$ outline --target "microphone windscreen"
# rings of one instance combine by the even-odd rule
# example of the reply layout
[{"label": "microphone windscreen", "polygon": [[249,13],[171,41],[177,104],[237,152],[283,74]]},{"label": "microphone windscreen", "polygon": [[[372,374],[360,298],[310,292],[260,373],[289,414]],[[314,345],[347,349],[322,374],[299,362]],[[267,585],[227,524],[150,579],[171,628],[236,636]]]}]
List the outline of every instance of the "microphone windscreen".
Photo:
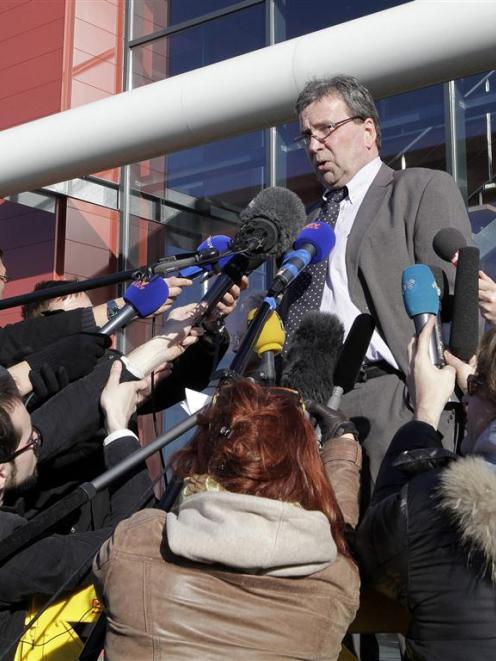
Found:
[{"label": "microphone windscreen", "polygon": [[439,297],[437,285],[432,272],[428,266],[421,264],[417,264],[408,267],[403,271],[402,280],[403,299],[406,311],[410,318],[420,314],[430,314],[437,315],[439,311]]},{"label": "microphone windscreen", "polygon": [[450,351],[457,357],[466,362],[477,352],[479,333],[478,276],[480,265],[480,253],[477,247],[462,247],[459,252],[458,263],[456,271],[453,305],[453,317],[449,345]]},{"label": "microphone windscreen", "polygon": [[450,292],[448,277],[445,271],[439,267],[434,265],[428,265],[433,274],[438,289],[441,320],[443,323],[452,321],[452,315],[453,297]]},{"label": "microphone windscreen", "polygon": [[354,386],[371,340],[375,327],[375,322],[372,316],[366,313],[362,313],[356,317],[352,325],[341,350],[334,372],[334,385],[342,388],[344,393],[351,391]]},{"label": "microphone windscreen", "polygon": [[294,242],[294,249],[298,250],[306,244],[310,244],[315,248],[315,252],[310,262],[312,264],[317,263],[327,258],[334,247],[336,239],[334,231],[329,224],[322,222],[313,222],[306,225],[298,235]]},{"label": "microphone windscreen", "polygon": [[[253,347],[253,349],[260,358],[266,352],[271,351],[275,354],[280,354],[283,348],[286,336],[284,326],[280,317],[274,309],[268,317]],[[257,308],[253,308],[248,315],[248,320],[251,321],[257,312]]]},{"label": "microphone windscreen", "polygon": [[322,404],[326,404],[332,394],[334,382],[333,377],[337,359],[342,347],[344,332],[343,325],[335,315],[316,311],[305,313],[299,326],[296,330],[289,345],[281,377],[281,385],[300,391],[304,399],[312,399]]},{"label": "microphone windscreen", "polygon": [[288,189],[281,187],[271,187],[261,191],[240,214],[241,227],[233,241],[233,249],[242,248],[253,239],[258,239],[259,247],[255,251],[264,253],[270,256],[279,256],[291,248],[296,235],[306,223],[306,210],[299,196]]},{"label": "microphone windscreen", "polygon": [[438,257],[446,261],[451,262],[455,255],[461,248],[466,246],[466,239],[459,231],[453,228],[443,228],[437,232],[433,240],[433,248]]},{"label": "microphone windscreen", "polygon": [[138,316],[145,317],[156,312],[167,299],[169,293],[167,284],[164,279],[157,275],[147,282],[137,281],[131,284],[123,295],[124,300],[135,309]]},{"label": "microphone windscreen", "polygon": [[[230,247],[232,239],[225,235],[216,235],[207,237],[197,248],[197,252],[202,252],[214,248],[220,254],[228,251]],[[194,266],[186,267],[179,271],[179,276],[186,278],[193,278],[203,273],[212,271],[212,264],[208,264],[201,266]],[[220,270],[232,257],[232,255],[220,258],[217,263]]]}]

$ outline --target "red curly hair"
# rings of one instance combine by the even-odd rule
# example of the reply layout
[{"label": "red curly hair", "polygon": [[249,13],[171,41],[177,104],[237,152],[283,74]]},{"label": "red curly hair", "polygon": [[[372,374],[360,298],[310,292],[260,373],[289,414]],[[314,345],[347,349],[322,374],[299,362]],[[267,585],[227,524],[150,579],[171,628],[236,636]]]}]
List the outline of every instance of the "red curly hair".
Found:
[{"label": "red curly hair", "polygon": [[281,388],[262,387],[245,378],[228,382],[221,386],[211,405],[199,415],[198,424],[199,430],[189,445],[175,454],[172,461],[176,474],[181,477],[197,474],[210,474],[228,491],[299,503],[305,509],[322,511],[329,520],[333,537],[340,552],[348,555],[344,534],[344,520],[332,487],[327,478],[317,445],[314,430],[304,415],[298,393]]}]

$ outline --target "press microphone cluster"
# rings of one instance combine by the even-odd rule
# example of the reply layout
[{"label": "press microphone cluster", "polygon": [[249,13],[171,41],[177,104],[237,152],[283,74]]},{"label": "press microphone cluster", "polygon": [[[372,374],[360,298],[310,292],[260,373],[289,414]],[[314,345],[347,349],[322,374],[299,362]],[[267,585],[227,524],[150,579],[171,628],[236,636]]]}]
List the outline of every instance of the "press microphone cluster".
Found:
[{"label": "press microphone cluster", "polygon": [[108,321],[101,329],[100,332],[107,335],[111,335],[128,324],[133,319],[136,317],[144,318],[156,312],[167,300],[169,291],[167,284],[160,276],[155,276],[147,282],[139,280],[132,283],[125,292],[123,296],[126,303],[113,318]]},{"label": "press microphone cluster", "polygon": [[305,206],[297,195],[285,188],[274,187],[261,191],[240,215],[242,224],[231,245],[233,251],[242,250],[225,264],[220,275],[202,299],[201,303],[204,307],[203,317],[207,317],[227,291],[235,284],[239,284],[243,276],[247,275],[257,268],[269,257],[279,257],[289,249],[298,230],[305,224],[306,216]]}]

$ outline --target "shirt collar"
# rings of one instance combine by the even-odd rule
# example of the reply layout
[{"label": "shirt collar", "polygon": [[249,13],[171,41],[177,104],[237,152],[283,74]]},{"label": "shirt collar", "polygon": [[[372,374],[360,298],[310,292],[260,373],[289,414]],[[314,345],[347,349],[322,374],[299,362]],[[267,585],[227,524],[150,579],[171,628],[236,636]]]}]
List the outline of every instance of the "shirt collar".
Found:
[{"label": "shirt collar", "polygon": [[[381,157],[377,157],[361,168],[347,184],[348,194],[346,199],[349,199],[352,204],[360,203],[382,165]],[[326,189],[323,194],[323,198],[325,199],[332,189]]]}]

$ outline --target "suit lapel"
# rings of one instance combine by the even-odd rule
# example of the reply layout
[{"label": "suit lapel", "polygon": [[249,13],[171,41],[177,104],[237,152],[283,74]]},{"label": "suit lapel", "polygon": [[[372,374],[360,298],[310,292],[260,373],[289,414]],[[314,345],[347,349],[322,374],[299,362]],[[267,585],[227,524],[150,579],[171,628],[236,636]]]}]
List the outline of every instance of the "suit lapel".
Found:
[{"label": "suit lapel", "polygon": [[[360,261],[360,255],[364,239],[366,235],[372,228],[378,217],[378,213],[385,196],[385,191],[392,184],[394,171],[383,163],[380,169],[364,197],[357,214],[347,242],[346,257],[346,262],[348,282],[348,287],[352,300],[357,303],[356,291],[358,268]],[[364,302],[358,307],[362,308]]]}]

